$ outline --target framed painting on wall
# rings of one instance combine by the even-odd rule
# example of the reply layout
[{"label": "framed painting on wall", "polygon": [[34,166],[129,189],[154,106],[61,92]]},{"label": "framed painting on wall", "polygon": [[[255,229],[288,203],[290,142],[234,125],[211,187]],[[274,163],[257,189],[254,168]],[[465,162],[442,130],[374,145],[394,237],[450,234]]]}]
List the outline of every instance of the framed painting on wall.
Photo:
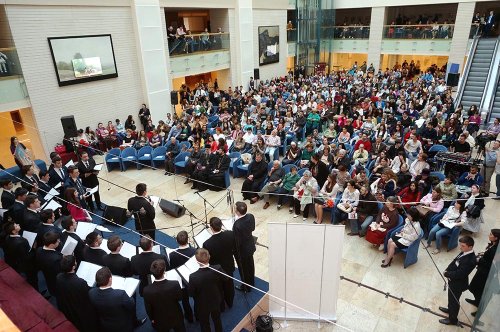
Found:
[{"label": "framed painting on wall", "polygon": [[259,51],[259,66],[275,63],[279,62],[279,26],[259,26],[258,29]]}]

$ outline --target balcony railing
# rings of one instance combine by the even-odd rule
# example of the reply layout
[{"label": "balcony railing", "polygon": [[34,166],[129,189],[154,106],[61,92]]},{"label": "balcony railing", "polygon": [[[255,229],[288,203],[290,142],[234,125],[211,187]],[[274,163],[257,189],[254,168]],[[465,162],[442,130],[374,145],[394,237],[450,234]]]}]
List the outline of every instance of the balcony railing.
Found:
[{"label": "balcony railing", "polygon": [[[333,37],[337,39],[369,39],[370,30],[369,26],[354,25],[350,26],[345,25],[343,26],[334,26],[333,29]],[[322,29],[331,29],[332,27],[325,27]]]},{"label": "balcony railing", "polygon": [[451,39],[453,36],[454,24],[434,24],[430,25],[388,25],[384,26],[383,38],[392,39]]},{"label": "balcony railing", "polygon": [[173,38],[168,40],[169,53],[171,57],[189,54],[206,52],[219,50],[229,50],[230,46],[229,33],[203,33],[201,34],[187,34],[182,37]]},{"label": "balcony railing", "polygon": [[0,77],[22,75],[22,71],[16,49],[14,48],[0,48]]}]

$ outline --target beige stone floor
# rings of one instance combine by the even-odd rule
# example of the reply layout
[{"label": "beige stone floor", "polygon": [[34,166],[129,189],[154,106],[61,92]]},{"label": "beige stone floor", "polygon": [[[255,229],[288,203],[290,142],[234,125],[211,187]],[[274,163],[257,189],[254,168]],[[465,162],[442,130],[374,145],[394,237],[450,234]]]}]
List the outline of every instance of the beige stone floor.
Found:
[{"label": "beige stone floor", "polygon": [[[379,266],[384,255],[363,239],[346,236],[344,248],[341,274],[346,277],[380,289],[438,312],[438,306],[446,304],[447,296],[443,289],[443,282],[440,278],[425,250],[419,250],[419,261],[406,269],[403,268],[403,255],[396,256],[390,268],[383,269]],[[458,327],[448,327],[438,323],[439,317],[392,299],[387,299],[383,295],[343,280],[340,284],[337,323],[351,331],[386,331],[391,329],[399,331],[456,331]],[[109,173],[103,171],[101,177],[132,190],[139,181],[148,184],[149,194],[159,196],[168,200],[181,199],[189,210],[199,218],[204,219],[203,201],[190,189],[190,185],[183,184],[185,178],[174,176],[165,176],[161,170],[143,169],[138,172],[135,168],[124,172],[114,171]],[[255,215],[257,225],[254,234],[262,245],[267,245],[267,223],[271,221],[292,222],[298,219],[292,219],[286,208],[277,211],[275,200],[267,210],[262,209],[263,201],[249,207],[249,212]],[[484,222],[480,233],[474,235],[476,251],[485,249],[490,228],[499,227],[499,221],[495,210],[500,208],[500,201],[487,200],[486,207],[483,212]],[[101,181],[101,194],[106,204],[126,207],[126,201],[132,194],[113,185],[109,185]],[[157,228],[180,226],[163,231],[172,237],[181,229],[189,230],[190,219],[187,215],[177,219],[163,214],[158,209],[156,222]],[[216,207],[212,212],[210,207],[208,216],[229,217],[231,212],[225,198],[226,192],[204,191],[203,196]],[[266,248],[258,246],[255,256],[256,274],[260,279],[268,280],[268,253]],[[288,321],[287,331],[297,331],[318,330],[318,322],[308,322]],[[433,257],[441,272],[458,252],[458,248],[450,252],[445,251]],[[231,179],[231,187],[234,191],[235,200],[241,200],[240,190],[242,179]],[[320,331],[340,331],[346,329],[326,323],[320,323]],[[463,300],[470,295],[467,291],[462,297],[462,304],[467,315],[475,309]],[[459,316],[460,320],[467,321],[462,311]],[[215,204],[222,198],[221,203]],[[326,215],[325,220],[330,216]]]}]

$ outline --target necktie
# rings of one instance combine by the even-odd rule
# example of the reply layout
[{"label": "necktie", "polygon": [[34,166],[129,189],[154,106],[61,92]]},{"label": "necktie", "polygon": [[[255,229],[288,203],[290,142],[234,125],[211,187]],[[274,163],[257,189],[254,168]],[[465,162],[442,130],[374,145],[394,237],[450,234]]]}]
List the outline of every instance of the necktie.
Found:
[{"label": "necktie", "polygon": [[85,161],[84,163],[86,168],[89,168],[89,164],[88,161]]}]

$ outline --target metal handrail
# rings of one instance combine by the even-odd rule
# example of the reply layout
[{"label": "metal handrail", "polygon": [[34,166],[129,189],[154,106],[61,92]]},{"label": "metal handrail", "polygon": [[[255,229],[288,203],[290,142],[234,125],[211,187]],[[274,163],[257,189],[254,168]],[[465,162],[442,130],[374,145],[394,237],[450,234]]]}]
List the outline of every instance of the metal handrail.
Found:
[{"label": "metal handrail", "polygon": [[[491,115],[492,106],[494,102],[497,84],[499,83],[500,73],[500,52],[499,48],[500,44],[500,36],[496,41],[495,47],[492,59],[488,73],[489,73],[485,86],[485,91],[483,95],[479,109],[480,111],[484,110],[488,111],[486,120],[485,118],[485,123],[489,122]],[[486,108],[485,105],[486,96],[488,96],[488,87],[491,97],[488,101]],[[492,83],[493,78],[493,86],[489,88]]]},{"label": "metal handrail", "polygon": [[461,103],[463,92],[469,73],[473,58],[475,54],[479,39],[478,37],[474,37],[473,42],[469,51],[463,72],[464,73],[462,77],[459,82],[459,84],[457,88],[457,97],[455,100],[455,109]]}]

